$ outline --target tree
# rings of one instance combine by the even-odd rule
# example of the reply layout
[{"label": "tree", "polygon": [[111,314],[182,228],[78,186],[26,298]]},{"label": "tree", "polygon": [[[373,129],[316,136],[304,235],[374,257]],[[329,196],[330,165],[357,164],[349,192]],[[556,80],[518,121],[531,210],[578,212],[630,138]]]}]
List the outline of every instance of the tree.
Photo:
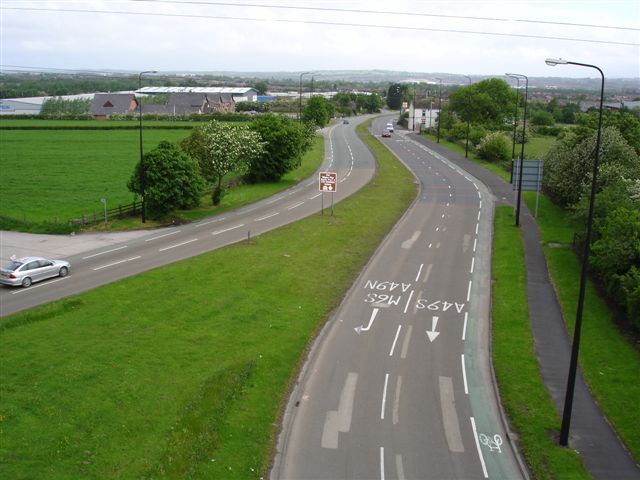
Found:
[{"label": "tree", "polygon": [[467,86],[461,87],[449,96],[449,106],[458,116],[462,120],[485,124],[489,126],[501,127],[504,123],[505,119],[512,118],[515,94],[504,80],[492,78]]},{"label": "tree", "polygon": [[511,143],[503,133],[499,132],[491,132],[484,137],[477,146],[478,155],[483,159],[492,162],[498,163],[507,162],[510,158],[510,151]]},{"label": "tree", "polygon": [[314,96],[309,99],[303,111],[302,117],[304,122],[311,122],[321,128],[327,124],[333,111],[333,107],[331,103],[322,96]]},{"label": "tree", "polygon": [[390,85],[387,91],[387,104],[390,109],[394,110],[398,110],[401,108],[404,94],[406,89],[406,85],[396,83],[391,85]]},{"label": "tree", "polygon": [[264,145],[258,133],[249,129],[247,125],[229,125],[213,120],[203,126],[194,128],[189,136],[182,140],[180,145],[183,150],[198,161],[203,177],[214,184],[212,192],[212,201],[215,206],[219,204],[223,194],[222,180],[224,176],[233,171],[239,174],[247,173],[249,164],[262,155],[264,150]]},{"label": "tree", "polygon": [[264,95],[267,93],[268,85],[266,81],[261,80],[255,83],[253,88],[257,91],[258,95]]},{"label": "tree", "polygon": [[[151,218],[159,218],[176,209],[190,208],[199,205],[201,196],[205,186],[204,180],[200,174],[197,162],[191,158],[170,142],[163,141],[153,150],[144,155],[145,177],[145,201],[147,210]],[[134,193],[141,194],[140,181],[140,163],[139,161],[127,185],[128,189]]]},{"label": "tree", "polygon": [[308,145],[304,128],[301,124],[283,115],[267,114],[258,117],[249,125],[250,129],[259,134],[265,143],[263,154],[259,157],[254,157],[249,166],[247,177],[251,182],[266,181],[277,182],[282,176],[300,165],[301,158]]},{"label": "tree", "polygon": [[380,112],[384,105],[383,101],[378,93],[373,92],[369,95],[366,95],[366,101],[364,107],[368,113],[375,113]]}]

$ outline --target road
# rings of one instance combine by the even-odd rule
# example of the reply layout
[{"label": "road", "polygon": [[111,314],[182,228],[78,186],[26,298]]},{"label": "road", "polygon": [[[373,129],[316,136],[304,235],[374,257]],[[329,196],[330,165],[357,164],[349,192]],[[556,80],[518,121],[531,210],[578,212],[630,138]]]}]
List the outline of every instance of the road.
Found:
[{"label": "road", "polygon": [[[431,478],[444,479],[523,478],[519,464],[501,415],[490,364],[489,337],[491,245],[494,202],[485,185],[398,130],[383,142],[413,171],[421,187],[417,199],[378,250],[315,343],[287,406],[271,479],[380,479]],[[388,118],[376,119],[374,132],[380,132]]]},{"label": "road", "polygon": [[[230,212],[195,223],[130,235],[124,242],[107,241],[99,248],[88,250],[82,248],[82,236],[57,238],[55,252],[69,251],[64,244],[80,242],[73,255],[64,257],[72,264],[71,274],[66,277],[44,281],[27,288],[0,287],[0,316],[5,316],[37,305],[92,289],[111,282],[222,247],[265,232],[319,212],[324,201],[325,214],[330,214],[331,193],[319,193],[317,174],[297,186],[264,200]],[[350,124],[338,124],[325,130],[325,156],[320,171],[336,171],[338,182],[333,201],[337,202],[359,190],[371,180],[375,171],[375,161],[371,153],[355,134],[355,126],[369,117],[352,119]],[[7,245],[8,232],[2,232],[1,253],[4,260],[12,254],[48,256],[46,250],[47,238],[31,235],[17,236],[14,246]],[[52,254],[50,258],[58,258],[62,255]]]}]

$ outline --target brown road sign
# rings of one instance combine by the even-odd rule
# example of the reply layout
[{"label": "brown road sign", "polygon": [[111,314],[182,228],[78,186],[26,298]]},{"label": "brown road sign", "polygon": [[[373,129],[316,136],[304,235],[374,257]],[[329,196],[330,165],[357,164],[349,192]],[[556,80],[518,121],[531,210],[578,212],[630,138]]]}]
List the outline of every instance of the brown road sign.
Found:
[{"label": "brown road sign", "polygon": [[324,192],[337,192],[337,172],[319,172],[319,191]]}]

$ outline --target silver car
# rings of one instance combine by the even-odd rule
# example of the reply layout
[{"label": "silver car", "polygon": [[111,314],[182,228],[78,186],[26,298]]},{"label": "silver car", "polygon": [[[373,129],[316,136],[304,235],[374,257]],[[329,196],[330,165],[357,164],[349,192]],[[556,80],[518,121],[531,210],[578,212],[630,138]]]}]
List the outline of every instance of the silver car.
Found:
[{"label": "silver car", "polygon": [[40,257],[25,257],[23,258],[13,259],[0,269],[0,284],[12,286],[18,286],[29,287],[32,283],[56,276],[64,277],[68,275],[70,268],[70,263],[63,260],[50,260]]}]

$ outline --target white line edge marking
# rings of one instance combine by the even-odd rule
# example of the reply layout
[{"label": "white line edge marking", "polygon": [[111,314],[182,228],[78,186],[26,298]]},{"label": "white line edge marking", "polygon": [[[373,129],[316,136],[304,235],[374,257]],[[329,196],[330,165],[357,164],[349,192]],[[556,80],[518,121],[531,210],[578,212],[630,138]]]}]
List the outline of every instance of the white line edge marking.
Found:
[{"label": "white line edge marking", "polygon": [[398,327],[393,343],[390,351],[389,356],[393,356],[394,351],[402,326],[403,325],[398,325]]},{"label": "white line edge marking", "polygon": [[123,246],[112,249],[98,253],[94,254],[84,257],[82,257],[83,260],[88,259],[99,256],[104,254],[109,253],[120,250],[128,247],[127,246],[126,244],[125,246]]},{"label": "white line edge marking", "polygon": [[300,202],[288,207],[287,210],[291,210],[300,206],[304,204],[305,202],[303,201],[301,202]]},{"label": "white line edge marking", "polygon": [[418,273],[416,277],[416,283],[419,280],[422,270],[424,264],[421,264],[419,268]]},{"label": "white line edge marking", "polygon": [[474,417],[470,417],[471,422],[475,441],[479,457],[482,467],[484,478],[489,478],[488,475],[484,459],[480,445],[477,432],[475,421]]},{"label": "white line edge marking", "polygon": [[470,295],[472,284],[472,280],[469,281],[467,296],[467,301],[468,303],[470,299]]},{"label": "white line edge marking", "polygon": [[478,233],[479,227],[479,223],[476,224],[475,234],[477,235]]},{"label": "white line edge marking", "polygon": [[135,256],[137,257],[133,257],[116,262],[98,267],[91,269],[95,271],[106,268],[120,264],[134,260],[141,258],[141,256]]},{"label": "white line edge marking", "polygon": [[465,312],[464,322],[463,327],[462,337],[462,341],[465,341],[466,336],[466,332],[468,317],[468,312]]},{"label": "white line edge marking", "polygon": [[239,228],[244,226],[244,224],[239,224],[232,227],[229,227],[229,228],[217,231],[211,233],[212,235],[216,235],[232,230]]},{"label": "white line edge marking", "polygon": [[381,446],[380,449],[380,470],[381,480],[383,480],[385,479],[384,468],[384,447]]},{"label": "white line edge marking", "polygon": [[171,249],[191,243],[198,240],[199,239],[196,238],[170,246],[159,249],[158,252],[162,252]]},{"label": "white line edge marking", "polygon": [[465,362],[465,358],[464,354],[461,354],[461,363],[463,376],[464,390],[466,395],[468,395],[468,388],[466,370]]},{"label": "white line edge marking", "polygon": [[28,288],[23,288],[10,293],[13,295],[28,292],[34,289],[54,283],[56,283],[70,277],[72,275],[68,275],[65,277],[57,278],[57,279],[41,283],[37,285],[32,285]]},{"label": "white line edge marking", "polygon": [[474,242],[473,251],[474,252],[476,251],[477,239],[478,238],[474,238]]},{"label": "white line edge marking", "polygon": [[474,270],[475,258],[476,257],[472,257],[471,267],[470,269],[470,273],[473,273]]},{"label": "white line edge marking", "polygon": [[155,240],[169,236],[176,234],[181,232],[181,230],[176,230],[178,231],[175,231],[151,238],[145,240],[145,242],[147,242]]},{"label": "white line edge marking", "polygon": [[205,222],[197,224],[194,227],[196,228],[207,225],[212,223],[216,223],[225,220],[226,217],[221,217],[223,218],[220,218]]},{"label": "white line edge marking", "polygon": [[405,315],[407,313],[408,307],[411,301],[412,297],[414,293],[414,290],[412,290],[406,304],[404,311]]},{"label": "white line edge marking", "polygon": [[314,199],[320,196],[321,195],[323,194],[321,193],[319,193],[311,197],[309,197],[309,201],[310,200]]},{"label": "white line edge marking", "polygon": [[256,222],[264,220],[275,216],[279,214],[279,212],[274,212],[274,213],[266,215],[262,217],[255,219]]},{"label": "white line edge marking", "polygon": [[385,380],[383,389],[383,393],[381,407],[381,414],[379,418],[384,419],[386,400],[387,389],[388,385],[389,374],[388,372],[385,376]]}]

